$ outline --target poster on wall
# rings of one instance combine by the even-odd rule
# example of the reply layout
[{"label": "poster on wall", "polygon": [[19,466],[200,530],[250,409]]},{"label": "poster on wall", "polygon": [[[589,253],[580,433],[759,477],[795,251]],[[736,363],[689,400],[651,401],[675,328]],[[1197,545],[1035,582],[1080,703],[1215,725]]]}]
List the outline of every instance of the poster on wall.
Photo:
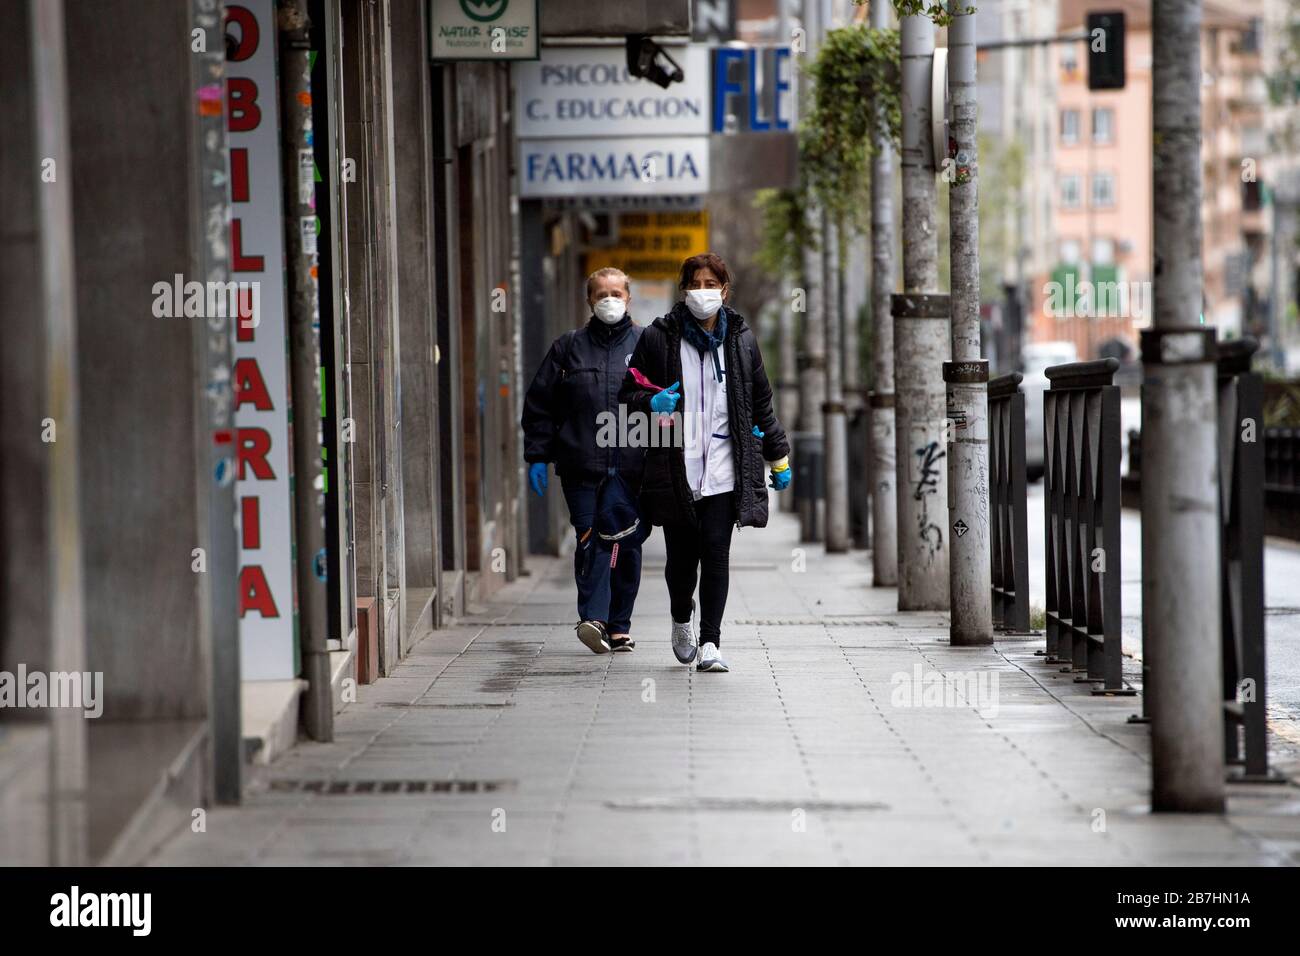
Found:
[{"label": "poster on wall", "polygon": [[709,250],[709,212],[699,210],[676,212],[625,212],[617,214],[616,237],[610,245],[585,249],[583,272],[589,273],[606,266],[612,266],[640,280],[677,280],[683,259]]},{"label": "poster on wall", "polygon": [[297,676],[289,418],[289,396],[276,51],[273,0],[247,0],[227,6],[226,110],[230,161],[229,182],[231,205],[230,244],[231,281],[250,285],[251,292],[241,296],[235,336],[233,379],[236,438],[235,473],[239,555],[239,601],[241,677],[246,680],[285,680]]}]

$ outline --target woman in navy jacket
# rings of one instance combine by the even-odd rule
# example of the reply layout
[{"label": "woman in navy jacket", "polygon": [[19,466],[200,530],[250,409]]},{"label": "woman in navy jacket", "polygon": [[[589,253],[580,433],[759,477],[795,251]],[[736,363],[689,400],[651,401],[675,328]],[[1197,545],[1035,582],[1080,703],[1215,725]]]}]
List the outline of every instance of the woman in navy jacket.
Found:
[{"label": "woman in navy jacket", "polygon": [[642,532],[619,541],[617,552],[595,532],[596,495],[601,482],[612,473],[620,474],[634,490],[638,486],[645,448],[619,446],[624,443],[599,439],[608,414],[617,422],[620,385],[642,331],[626,313],[631,294],[627,276],[616,268],[602,268],[587,279],[587,302],[593,313],[584,327],[564,333],[553,343],[526,393],[521,421],[530,486],[541,497],[547,488],[547,463],[555,463],[577,539],[574,570],[578,594],[578,638],[595,653],[631,650],[630,621],[640,581]]}]

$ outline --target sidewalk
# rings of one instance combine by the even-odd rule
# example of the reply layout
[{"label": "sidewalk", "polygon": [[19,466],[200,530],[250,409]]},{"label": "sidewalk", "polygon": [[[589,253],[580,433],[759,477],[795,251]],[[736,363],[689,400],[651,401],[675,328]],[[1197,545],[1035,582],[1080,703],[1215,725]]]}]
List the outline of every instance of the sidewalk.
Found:
[{"label": "sidewalk", "polygon": [[[1293,785],[1233,785],[1227,818],[1149,814],[1147,728],[1126,723],[1136,699],[1096,697],[1033,654],[1042,640],[1007,642],[985,649],[950,649],[943,614],[896,614],[893,590],[872,590],[864,555],[826,556],[819,545],[807,545],[801,572],[795,521],[779,513],[769,528],[737,533],[723,647],[731,674],[702,674],[676,664],[669,648],[661,534],[648,541],[632,654],[592,656],[573,636],[574,603],[569,560],[530,558],[531,575],[506,587],[469,619],[425,638],[392,677],[369,687],[339,716],[334,744],[301,743],[272,766],[252,769],[243,807],[208,811],[206,833],[182,832],[153,861],[162,864],[1204,864],[1209,865],[1300,864],[1300,790]],[[956,690],[935,686],[935,671],[962,678]]]}]

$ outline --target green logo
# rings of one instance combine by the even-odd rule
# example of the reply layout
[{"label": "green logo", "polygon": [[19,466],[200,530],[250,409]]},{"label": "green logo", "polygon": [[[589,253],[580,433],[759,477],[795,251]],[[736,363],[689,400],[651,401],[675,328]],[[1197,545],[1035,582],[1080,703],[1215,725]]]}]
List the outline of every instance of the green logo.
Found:
[{"label": "green logo", "polygon": [[501,17],[507,9],[509,0],[460,0],[461,10],[470,18],[479,22],[490,22]]}]

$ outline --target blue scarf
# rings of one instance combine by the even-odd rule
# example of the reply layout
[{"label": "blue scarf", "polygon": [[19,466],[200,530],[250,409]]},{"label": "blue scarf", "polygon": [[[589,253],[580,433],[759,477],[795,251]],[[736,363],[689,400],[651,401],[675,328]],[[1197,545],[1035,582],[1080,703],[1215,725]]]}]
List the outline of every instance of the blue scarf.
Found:
[{"label": "blue scarf", "polygon": [[725,339],[727,328],[727,316],[725,307],[719,309],[717,322],[712,332],[706,331],[683,305],[681,327],[683,337],[703,355],[707,352],[712,357],[717,382],[723,382],[723,372],[717,350]]}]

